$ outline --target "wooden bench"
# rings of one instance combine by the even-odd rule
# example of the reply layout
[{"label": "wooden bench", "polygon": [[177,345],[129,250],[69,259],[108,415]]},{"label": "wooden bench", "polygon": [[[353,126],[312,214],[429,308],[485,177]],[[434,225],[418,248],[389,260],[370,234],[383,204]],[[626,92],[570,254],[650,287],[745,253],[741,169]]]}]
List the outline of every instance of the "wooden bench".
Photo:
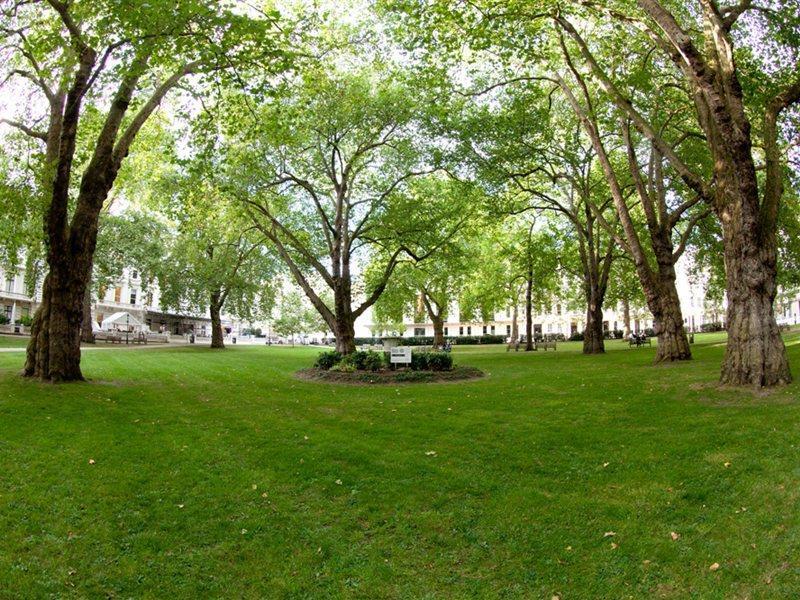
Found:
[{"label": "wooden bench", "polygon": [[115,333],[107,332],[96,332],[94,336],[95,341],[104,341],[107,343],[122,343],[123,339],[121,335]]},{"label": "wooden bench", "polygon": [[645,345],[652,346],[651,338],[647,337],[642,338],[629,339],[629,347],[639,347]]},{"label": "wooden bench", "polygon": [[548,349],[557,350],[556,341],[540,341],[535,343],[534,350],[538,350],[541,349],[545,351]]}]

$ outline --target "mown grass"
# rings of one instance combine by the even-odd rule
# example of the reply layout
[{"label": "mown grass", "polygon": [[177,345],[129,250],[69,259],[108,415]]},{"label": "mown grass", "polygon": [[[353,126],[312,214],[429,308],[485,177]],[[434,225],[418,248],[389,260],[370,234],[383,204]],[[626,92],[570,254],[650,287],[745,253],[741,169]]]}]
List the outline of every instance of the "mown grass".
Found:
[{"label": "mown grass", "polygon": [[0,334],[0,348],[25,348],[30,338],[26,337],[9,335],[4,335]]},{"label": "mown grass", "polygon": [[[19,380],[22,353],[0,353],[0,597],[239,598],[552,598],[790,598],[800,590],[800,385],[765,394],[716,387],[723,337],[702,336],[694,348],[696,359],[690,364],[652,367],[653,350],[611,343],[606,356],[582,357],[577,344],[561,344],[557,353],[506,353],[503,347],[456,347],[456,361],[482,369],[488,376],[480,380],[446,384],[359,387],[297,381],[291,373],[311,363],[315,350],[235,346],[223,352],[189,347],[84,353],[84,369],[91,383],[53,386]],[[800,346],[797,334],[788,336],[790,358],[800,376]]]}]

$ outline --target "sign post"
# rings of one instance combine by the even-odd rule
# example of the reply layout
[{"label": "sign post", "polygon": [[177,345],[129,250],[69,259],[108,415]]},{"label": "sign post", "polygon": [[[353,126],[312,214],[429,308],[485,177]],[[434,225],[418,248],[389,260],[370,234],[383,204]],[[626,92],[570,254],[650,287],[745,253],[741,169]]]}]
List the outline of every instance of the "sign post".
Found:
[{"label": "sign post", "polygon": [[390,349],[390,363],[395,364],[411,364],[411,347],[407,346],[397,346]]}]

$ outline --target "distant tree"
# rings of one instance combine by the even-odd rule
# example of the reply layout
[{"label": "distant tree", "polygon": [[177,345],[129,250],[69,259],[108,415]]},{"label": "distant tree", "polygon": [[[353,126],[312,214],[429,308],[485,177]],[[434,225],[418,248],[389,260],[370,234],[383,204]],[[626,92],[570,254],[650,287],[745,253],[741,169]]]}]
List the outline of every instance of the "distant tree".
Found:
[{"label": "distant tree", "polygon": [[[42,105],[16,118],[11,114],[1,121],[33,138],[43,146],[37,177],[37,197],[41,199],[48,274],[44,281],[41,303],[35,316],[23,374],[53,381],[81,380],[79,336],[86,292],[90,282],[100,214],[125,159],[132,150],[141,129],[170,91],[188,76],[221,73],[242,62],[260,59],[265,67],[282,70],[287,54],[281,50],[283,36],[275,25],[276,13],[262,12],[258,19],[198,0],[182,0],[169,3],[133,0],[122,6],[112,0],[75,1],[49,0],[42,2],[11,1],[3,3],[1,38],[5,60],[3,82],[12,77],[22,94],[33,92]],[[28,117],[41,107],[41,126]]]},{"label": "distant tree", "polygon": [[[329,67],[307,71],[272,101],[262,106],[245,134],[237,122],[234,141],[227,154],[228,177],[253,222],[277,250],[294,279],[334,333],[337,350],[345,354],[354,351],[354,321],[379,299],[399,262],[425,260],[458,229],[461,206],[446,195],[431,194],[410,185],[413,179],[436,169],[425,149],[424,117],[427,111],[419,90],[405,81],[399,71],[365,67],[342,73]],[[354,263],[378,255],[384,258],[379,275],[366,290],[353,271]],[[332,296],[332,305],[324,302],[317,280]]]},{"label": "distant tree", "polygon": [[223,310],[245,321],[255,321],[269,313],[274,300],[274,284],[278,271],[277,258],[265,249],[263,237],[204,172],[191,174],[174,182],[175,192],[166,209],[176,225],[175,234],[158,274],[162,307],[178,310],[208,311],[211,317],[212,335],[211,348],[225,348],[221,318]]},{"label": "distant tree", "polygon": [[293,343],[297,334],[321,331],[326,330],[326,325],[319,315],[300,292],[291,290],[280,295],[276,303],[278,310],[278,315],[272,322],[272,328],[275,333],[283,337],[291,338]]}]

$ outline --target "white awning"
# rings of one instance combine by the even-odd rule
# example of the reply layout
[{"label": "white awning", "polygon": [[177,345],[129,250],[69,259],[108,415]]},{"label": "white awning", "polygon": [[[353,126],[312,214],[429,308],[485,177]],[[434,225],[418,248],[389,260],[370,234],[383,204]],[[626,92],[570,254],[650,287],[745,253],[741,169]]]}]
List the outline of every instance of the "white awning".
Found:
[{"label": "white awning", "polygon": [[101,329],[105,331],[114,330],[122,330],[139,331],[143,329],[143,324],[136,317],[125,311],[123,311],[114,313],[103,320],[101,324]]}]

